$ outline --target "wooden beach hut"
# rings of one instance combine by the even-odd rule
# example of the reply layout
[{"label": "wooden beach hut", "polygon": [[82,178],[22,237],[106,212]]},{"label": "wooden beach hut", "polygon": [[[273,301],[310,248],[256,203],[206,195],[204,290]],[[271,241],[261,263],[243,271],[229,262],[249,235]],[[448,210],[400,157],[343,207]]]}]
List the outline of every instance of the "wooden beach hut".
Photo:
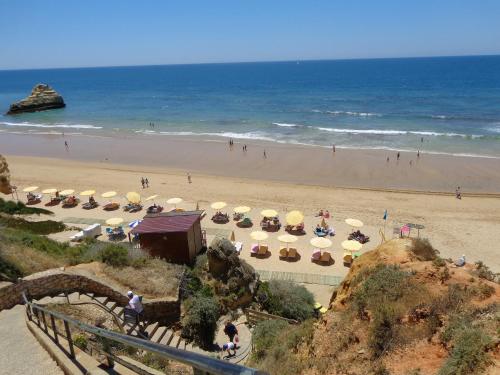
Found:
[{"label": "wooden beach hut", "polygon": [[203,211],[173,211],[164,213],[150,214],[146,215],[142,221],[137,226],[132,229],[130,233],[137,236],[141,248],[152,256],[161,258],[174,263],[191,264],[204,245],[204,240],[200,222],[204,215]]}]

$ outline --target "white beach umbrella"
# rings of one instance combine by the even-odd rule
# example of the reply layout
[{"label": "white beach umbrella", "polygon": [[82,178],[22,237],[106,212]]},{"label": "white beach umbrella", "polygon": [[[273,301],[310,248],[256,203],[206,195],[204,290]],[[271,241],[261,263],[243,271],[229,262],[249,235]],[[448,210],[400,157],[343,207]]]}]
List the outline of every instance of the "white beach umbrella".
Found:
[{"label": "white beach umbrella", "polygon": [[23,192],[29,193],[27,192],[33,192],[39,189],[39,187],[37,186],[29,186],[31,187],[27,187],[23,189]]},{"label": "white beach umbrella", "polygon": [[123,223],[124,219],[119,217],[115,217],[113,218],[107,219],[105,223],[109,226],[117,226]]},{"label": "white beach umbrella", "polygon": [[342,242],[341,245],[345,250],[352,251],[357,251],[361,250],[362,246],[362,244],[357,241],[353,240],[346,240]]},{"label": "white beach umbrella", "polygon": [[247,206],[239,206],[234,208],[234,212],[238,214],[242,214],[247,213],[251,210],[251,208]]},{"label": "white beach umbrella", "polygon": [[214,209],[219,210],[227,206],[227,203],[225,202],[215,202],[211,204],[211,208]]},{"label": "white beach umbrella", "polygon": [[357,219],[349,218],[345,220],[345,221],[348,225],[355,228],[359,228],[363,227],[363,222]]},{"label": "white beach umbrella", "polygon": [[54,194],[59,190],[55,188],[49,188],[44,190],[41,192],[44,194]]},{"label": "white beach umbrella", "polygon": [[96,191],[94,190],[87,190],[83,191],[78,195],[83,196],[91,196],[95,195]]},{"label": "white beach umbrella", "polygon": [[250,233],[250,237],[255,240],[257,241],[261,241],[266,239],[269,237],[268,233],[261,231],[254,231]]},{"label": "white beach umbrella", "polygon": [[321,249],[327,248],[331,246],[332,246],[332,242],[328,239],[323,237],[315,237],[310,240],[310,244],[315,247]]},{"label": "white beach umbrella", "polygon": [[113,191],[110,191],[106,192],[102,194],[101,193],[101,197],[106,198],[111,198],[117,195],[117,192]]},{"label": "white beach umbrella", "polygon": [[75,190],[73,189],[66,189],[62,191],[61,190],[60,195],[61,195],[65,196],[73,194]]},{"label": "white beach umbrella", "polygon": [[279,213],[275,210],[273,209],[265,209],[261,211],[261,215],[265,217],[276,217],[278,214]]}]

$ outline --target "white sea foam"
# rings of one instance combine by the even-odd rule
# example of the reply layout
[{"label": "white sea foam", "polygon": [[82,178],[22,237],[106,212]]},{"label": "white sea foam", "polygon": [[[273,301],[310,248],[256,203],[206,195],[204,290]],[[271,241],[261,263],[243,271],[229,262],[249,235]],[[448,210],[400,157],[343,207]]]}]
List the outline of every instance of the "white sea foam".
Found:
[{"label": "white sea foam", "polygon": [[24,122],[17,123],[11,122],[0,121],[0,125],[10,126],[25,127],[48,128],[59,128],[82,129],[102,129],[102,127],[98,126],[82,124],[44,124]]},{"label": "white sea foam", "polygon": [[279,123],[275,122],[271,124],[281,127],[303,127],[303,125],[296,124],[290,123]]},{"label": "white sea foam", "polygon": [[382,116],[382,115],[378,113],[364,112],[351,111],[333,110],[334,111],[330,110],[323,111],[314,109],[312,112],[317,113],[321,113],[339,116],[347,116],[368,117],[378,117]]},{"label": "white sea foam", "polygon": [[234,133],[236,132],[218,132],[220,133],[212,132],[191,132],[181,131],[177,132],[173,131],[174,132],[158,132],[163,135],[184,136],[212,136],[228,138],[241,139],[257,140],[272,141],[276,141],[276,139],[270,137],[265,135],[264,133],[258,132]]}]

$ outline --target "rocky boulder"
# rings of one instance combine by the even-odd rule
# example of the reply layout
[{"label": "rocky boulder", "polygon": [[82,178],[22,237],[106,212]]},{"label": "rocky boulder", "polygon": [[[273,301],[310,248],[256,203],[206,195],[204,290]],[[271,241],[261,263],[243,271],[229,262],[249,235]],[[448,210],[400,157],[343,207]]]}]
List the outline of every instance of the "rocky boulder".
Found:
[{"label": "rocky boulder", "polygon": [[10,184],[10,174],[7,161],[6,160],[1,154],[0,157],[0,191],[4,194],[8,194],[12,193],[12,187]]},{"label": "rocky boulder", "polygon": [[63,98],[47,84],[38,84],[32,89],[31,95],[11,105],[7,114],[10,115],[27,112],[33,112],[66,107]]}]

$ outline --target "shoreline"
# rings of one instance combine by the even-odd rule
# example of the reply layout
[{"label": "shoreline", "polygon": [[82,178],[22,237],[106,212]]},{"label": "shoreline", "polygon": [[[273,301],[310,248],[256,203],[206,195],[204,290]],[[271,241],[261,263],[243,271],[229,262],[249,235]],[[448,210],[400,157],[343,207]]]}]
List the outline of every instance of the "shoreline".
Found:
[{"label": "shoreline", "polygon": [[[88,135],[41,135],[0,133],[0,152],[6,155],[29,156],[107,164],[133,165],[137,168],[152,167],[168,168],[179,171],[209,175],[298,184],[303,185],[392,192],[443,195],[453,195],[457,186],[461,186],[463,196],[484,196],[496,198],[500,196],[500,160],[494,159],[421,153],[420,159],[413,153],[401,151],[401,160],[397,163],[395,151],[337,148],[336,152],[321,146],[286,144],[266,141],[236,140],[232,152],[228,146],[229,139],[216,140],[199,136],[160,136],[142,135],[131,136],[123,135],[111,137]],[[248,152],[242,152],[242,144],[248,145]],[[66,140],[69,144],[69,152],[63,147]],[[268,158],[262,157],[265,149]],[[386,157],[390,157],[390,161],[386,163]]]}]

